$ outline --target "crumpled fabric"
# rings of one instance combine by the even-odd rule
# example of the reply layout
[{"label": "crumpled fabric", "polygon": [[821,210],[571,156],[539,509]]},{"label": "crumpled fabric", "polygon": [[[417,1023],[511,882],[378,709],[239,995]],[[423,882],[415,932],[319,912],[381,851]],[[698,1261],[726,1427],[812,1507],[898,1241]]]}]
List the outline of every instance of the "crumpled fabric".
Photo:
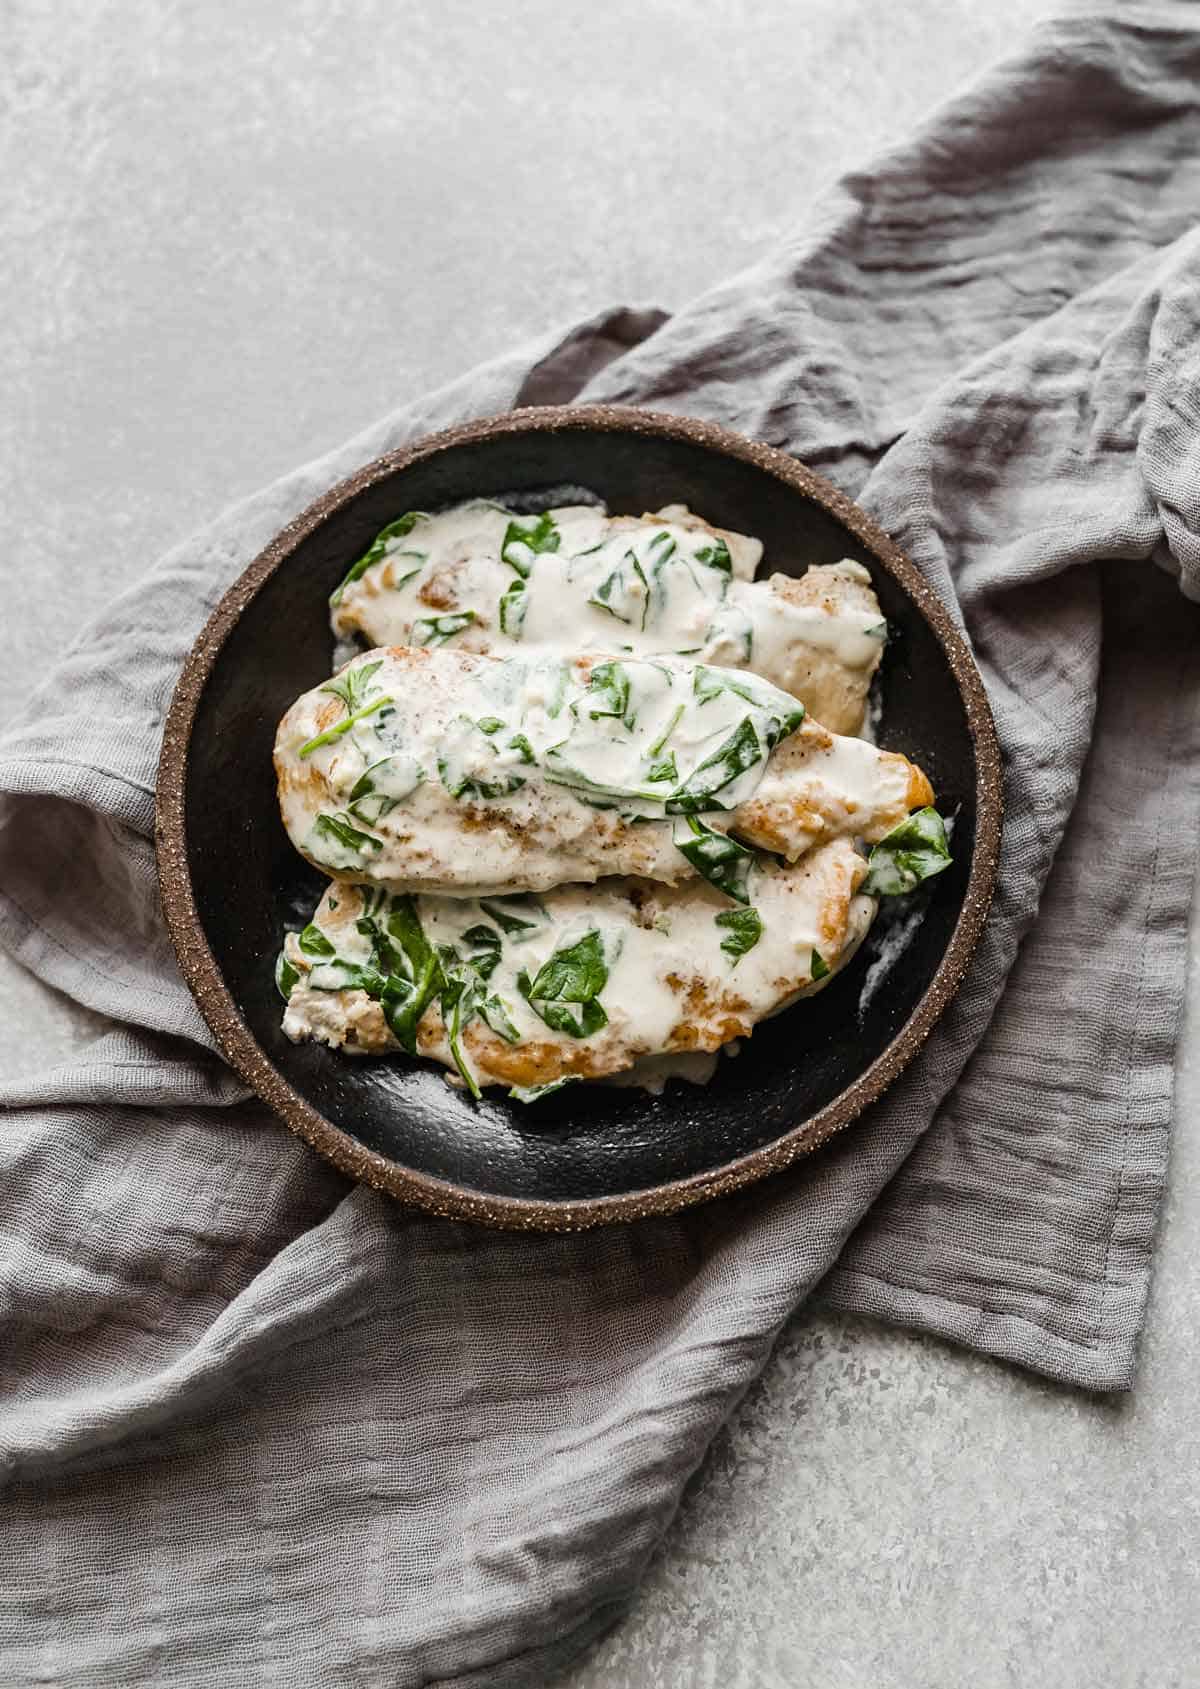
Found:
[{"label": "crumpled fabric", "polygon": [[[43,979],[121,1024],[56,1071],[3,1086],[0,1299],[0,1679],[7,1685],[542,1685],[623,1613],[704,1449],[768,1357],[780,1326],[810,1297],[908,1323],[1093,1390],[1131,1386],[1165,1178],[1200,792],[1200,708],[1194,658],[1200,615],[1199,287],[1200,19],[1188,4],[1107,4],[1059,18],[870,170],[846,177],[782,247],[676,316],[621,309],[477,371],[247,501],[168,557],[77,641],[0,745],[0,939]],[[626,401],[715,419],[797,453],[857,499],[901,542],[966,628],[985,677],[1005,755],[1007,822],[995,908],[963,989],[906,1075],[854,1128],[794,1170],[687,1215],[571,1237],[508,1236],[424,1219],[342,1179],[288,1133],[224,1068],[174,965],[157,904],[151,794],[165,710],[185,651],[222,592],[280,526],[344,473],[428,430],[516,403]]]}]

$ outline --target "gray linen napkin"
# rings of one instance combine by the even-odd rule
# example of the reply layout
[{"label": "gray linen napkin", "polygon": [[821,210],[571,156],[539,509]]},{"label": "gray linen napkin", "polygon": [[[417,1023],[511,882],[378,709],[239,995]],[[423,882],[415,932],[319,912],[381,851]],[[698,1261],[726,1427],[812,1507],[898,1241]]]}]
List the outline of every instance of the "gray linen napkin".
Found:
[{"label": "gray linen napkin", "polygon": [[[1129,1386],[1163,1184],[1200,790],[1200,709],[1192,659],[1198,616],[1155,562],[1200,595],[1199,245],[1189,234],[1200,187],[1200,19],[1188,5],[1106,6],[1057,21],[869,173],[848,178],[783,250],[675,317],[621,311],[479,371],[249,501],[172,555],[81,638],[0,749],[0,936],[41,977],[124,1024],[54,1073],[4,1087],[0,1381],[0,1678],[6,1684],[541,1684],[620,1614],[706,1445],[766,1358],[783,1321],[817,1286],[841,1306],[889,1315],[1092,1388]],[[997,904],[964,990],[905,1078],[860,1124],[807,1164],[728,1201],[673,1219],[566,1239],[504,1236],[419,1219],[328,1171],[224,1071],[171,961],[156,905],[151,792],[163,715],[183,652],[223,588],[282,523],[343,472],[427,429],[508,404],[580,397],[628,400],[710,416],[794,450],[868,505],[963,617],[988,682],[1007,759],[1009,818]]]}]

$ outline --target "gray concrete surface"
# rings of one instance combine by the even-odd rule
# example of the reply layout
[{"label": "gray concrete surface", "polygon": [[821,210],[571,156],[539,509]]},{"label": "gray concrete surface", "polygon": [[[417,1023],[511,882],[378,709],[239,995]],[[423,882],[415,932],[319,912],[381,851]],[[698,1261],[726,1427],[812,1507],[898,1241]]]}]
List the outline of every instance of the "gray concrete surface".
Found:
[{"label": "gray concrete surface", "polygon": [[[0,707],[11,710],[65,630],[223,504],[344,436],[384,409],[522,338],[616,300],[676,304],[760,252],[840,169],[861,163],[1017,38],[1045,0],[605,0],[532,0],[487,8],[461,1],[217,0],[186,6],[119,0],[8,0],[0,68],[0,570],[10,593],[0,627]],[[1182,1071],[1173,1181],[1140,1384],[1126,1402],[1089,1400],[933,1342],[869,1324],[804,1313],[713,1453],[658,1556],[638,1611],[573,1674],[574,1689],[943,1689],[1054,1685],[1054,1689],[1168,1689],[1200,1682],[1200,1414],[1194,1393],[1200,1350],[1192,1266],[1200,1243],[1200,1150],[1190,1129],[1200,1092],[1195,991]],[[100,1026],[5,962],[0,967],[0,1064],[7,1073],[46,1067]]]}]

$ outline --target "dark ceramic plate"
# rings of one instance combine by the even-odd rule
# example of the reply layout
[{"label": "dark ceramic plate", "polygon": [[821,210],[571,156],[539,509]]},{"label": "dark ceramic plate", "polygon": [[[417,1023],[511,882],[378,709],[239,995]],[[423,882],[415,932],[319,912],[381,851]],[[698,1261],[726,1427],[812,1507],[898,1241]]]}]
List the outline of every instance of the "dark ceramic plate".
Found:
[{"label": "dark ceramic plate", "polygon": [[[562,1229],[664,1212],[723,1193],[781,1167],[846,1125],[893,1080],[914,1053],[956,989],[987,912],[998,850],[1001,808],[998,746],[982,685],[966,647],[916,569],[859,509],[788,456],[700,422],[621,408],[524,410],[441,434],[369,465],[324,497],[282,532],[225,596],[187,662],[169,714],[159,775],[157,840],[164,906],[184,974],[229,1061],[290,1126],[346,1172],[432,1211],[510,1227]],[[943,812],[955,811],[954,866],[928,887],[928,908],[898,967],[860,1013],[860,989],[876,948],[872,941],[822,995],[763,1025],[705,1088],[674,1081],[659,1098],[631,1089],[573,1086],[531,1107],[491,1098],[478,1106],[449,1088],[430,1064],[345,1059],[317,1045],[293,1046],[282,1035],[272,964],[285,932],[314,906],[322,882],[289,845],[277,813],[271,759],[274,729],[287,704],[330,672],[327,595],[378,530],[406,508],[434,509],[469,497],[524,494],[535,508],[539,491],[566,484],[591,488],[619,513],[685,502],[716,523],[761,537],[771,569],[800,574],[808,564],[853,556],[869,567],[892,633],[884,658],[882,743],[910,754],[930,774]]]}]

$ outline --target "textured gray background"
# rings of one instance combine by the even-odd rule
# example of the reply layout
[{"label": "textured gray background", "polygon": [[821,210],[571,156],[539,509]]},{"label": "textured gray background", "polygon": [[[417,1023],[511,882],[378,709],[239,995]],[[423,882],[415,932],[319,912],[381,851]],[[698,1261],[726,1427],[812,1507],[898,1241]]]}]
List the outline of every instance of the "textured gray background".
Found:
[{"label": "textured gray background", "polygon": [[[188,7],[123,0],[8,0],[0,69],[0,568],[9,590],[0,629],[0,710],[17,701],[61,636],[164,549],[228,503],[401,401],[519,340],[618,300],[674,306],[749,260],[800,219],[822,186],[887,143],[1017,38],[1045,0],[635,0],[396,4],[386,0],[214,0]],[[1200,1681],[1200,1415],[1194,1395],[1200,1360],[1193,1264],[1200,1246],[1200,1150],[1187,1129],[1200,1097],[1194,976],[1168,1213],[1139,1389],[1127,1402],[1090,1400],[940,1345],[869,1324],[808,1314],[795,1323],[693,1488],[634,1615],[572,1678],[576,1689],[887,1689],[1054,1685],[1058,1689],[1167,1689]],[[0,1063],[7,1074],[45,1068],[101,1025],[0,960]]]}]

